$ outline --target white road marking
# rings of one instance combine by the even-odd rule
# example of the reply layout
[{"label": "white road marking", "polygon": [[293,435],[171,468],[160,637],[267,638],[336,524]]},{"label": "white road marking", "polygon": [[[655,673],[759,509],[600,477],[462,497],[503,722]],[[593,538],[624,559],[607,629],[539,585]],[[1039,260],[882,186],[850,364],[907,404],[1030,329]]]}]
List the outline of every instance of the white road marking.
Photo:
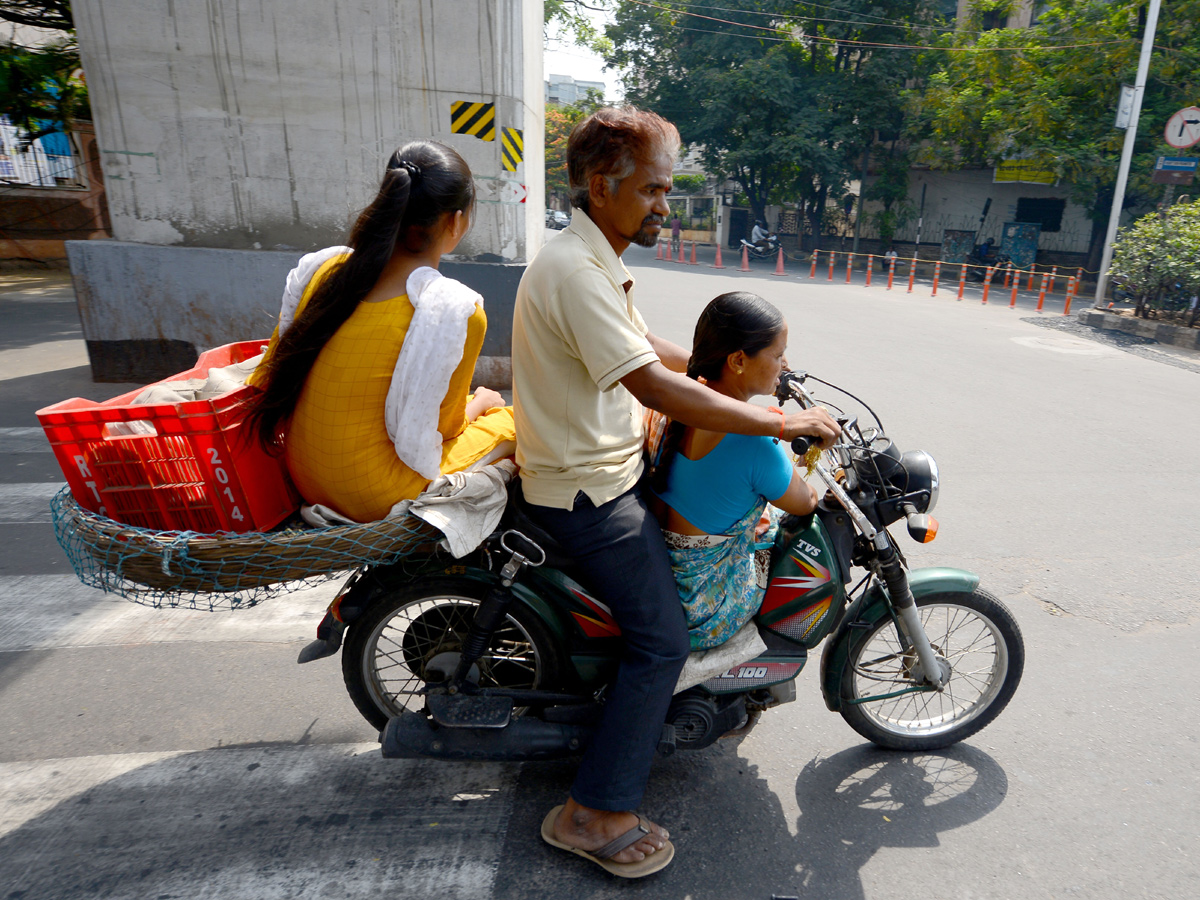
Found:
[{"label": "white road marking", "polygon": [[0,524],[35,524],[52,522],[49,501],[63,487],[63,483],[20,483],[16,484],[0,484]]},{"label": "white road marking", "polygon": [[0,453],[47,452],[53,452],[44,431],[41,427],[0,427]]},{"label": "white road marking", "polygon": [[267,600],[258,606],[244,610],[208,612],[179,609],[155,610],[83,585],[72,575],[32,575],[0,577],[0,652],[172,642],[290,642],[314,639],[316,626],[342,582],[334,581]]},{"label": "white road marking", "polygon": [[73,898],[254,898],[260,900],[306,896],[451,900],[490,897],[509,821],[518,765],[493,763],[462,765],[420,760],[383,760],[376,744],[344,744],[115,755],[0,764],[0,880],[7,896]]},{"label": "white road marking", "polygon": [[0,380],[4,380],[54,372],[68,368],[89,365],[85,341],[76,339],[39,343],[28,346],[5,350],[0,350]]}]

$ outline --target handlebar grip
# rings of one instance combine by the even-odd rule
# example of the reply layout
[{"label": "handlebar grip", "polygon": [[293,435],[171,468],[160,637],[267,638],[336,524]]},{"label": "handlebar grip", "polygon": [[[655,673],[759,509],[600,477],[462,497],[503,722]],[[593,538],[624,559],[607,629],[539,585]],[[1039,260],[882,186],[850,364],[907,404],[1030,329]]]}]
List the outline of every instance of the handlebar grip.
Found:
[{"label": "handlebar grip", "polygon": [[816,437],[803,435],[794,439],[791,443],[791,447],[794,453],[802,458],[817,441]]}]

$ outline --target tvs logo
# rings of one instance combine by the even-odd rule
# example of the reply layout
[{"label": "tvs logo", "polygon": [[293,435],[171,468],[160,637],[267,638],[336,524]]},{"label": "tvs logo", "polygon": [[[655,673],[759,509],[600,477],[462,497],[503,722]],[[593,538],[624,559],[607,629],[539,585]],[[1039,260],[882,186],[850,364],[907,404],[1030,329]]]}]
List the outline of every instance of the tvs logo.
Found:
[{"label": "tvs logo", "polygon": [[[799,571],[797,575],[776,577],[771,580],[759,614],[767,613],[790,603],[831,582],[831,572],[814,560],[792,553],[789,558]],[[805,545],[805,552],[811,552],[812,546]]]}]

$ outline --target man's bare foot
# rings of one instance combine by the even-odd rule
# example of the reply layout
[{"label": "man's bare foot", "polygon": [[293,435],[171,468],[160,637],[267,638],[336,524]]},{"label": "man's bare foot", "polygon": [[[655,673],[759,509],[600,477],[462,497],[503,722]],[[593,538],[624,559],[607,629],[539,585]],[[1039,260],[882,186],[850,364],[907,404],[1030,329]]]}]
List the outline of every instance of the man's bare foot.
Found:
[{"label": "man's bare foot", "polygon": [[[555,838],[565,844],[590,852],[598,850],[639,824],[638,816],[632,812],[612,812],[592,809],[581,805],[569,797],[554,826]],[[650,823],[651,833],[614,856],[612,861],[620,863],[636,862],[663,848],[670,834],[655,823]]]}]

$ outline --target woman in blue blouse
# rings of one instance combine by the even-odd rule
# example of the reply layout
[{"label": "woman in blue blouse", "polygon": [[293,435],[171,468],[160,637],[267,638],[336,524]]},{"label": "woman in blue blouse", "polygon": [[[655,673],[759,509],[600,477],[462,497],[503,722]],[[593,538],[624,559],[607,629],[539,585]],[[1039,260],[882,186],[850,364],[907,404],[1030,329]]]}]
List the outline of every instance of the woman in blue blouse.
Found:
[{"label": "woman in blue blouse", "polygon": [[[755,615],[765,593],[769,548],[776,532],[778,511],[803,515],[814,511],[818,497],[795,467],[788,445],[773,438],[711,432],[672,422],[667,428],[650,484],[663,503],[664,534],[687,617],[692,650],[712,648],[727,640]],[[687,375],[738,401],[773,393],[785,364],[788,330],[782,315],[772,304],[749,292],[730,292],[714,298],[697,321]],[[760,524],[766,510],[769,522]]]}]

